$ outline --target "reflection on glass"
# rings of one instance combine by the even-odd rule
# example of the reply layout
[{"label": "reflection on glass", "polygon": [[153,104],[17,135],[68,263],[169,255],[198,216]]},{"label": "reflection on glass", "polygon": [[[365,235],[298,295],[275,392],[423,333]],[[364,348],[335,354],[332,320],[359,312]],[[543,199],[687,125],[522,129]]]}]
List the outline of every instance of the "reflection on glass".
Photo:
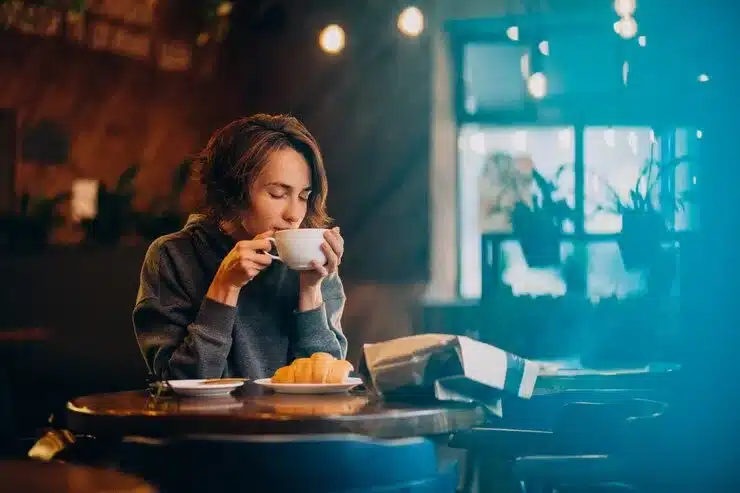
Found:
[{"label": "reflection on glass", "polygon": [[678,165],[675,172],[675,192],[680,205],[675,210],[674,226],[677,231],[695,230],[698,226],[699,214],[695,192],[698,182],[696,165],[699,153],[699,144],[703,136],[702,130],[693,129],[678,129],[675,133],[675,155],[679,157],[686,157]]},{"label": "reflection on glass", "polygon": [[[481,258],[480,245],[482,232],[511,233],[511,209],[518,200],[530,204],[533,200],[541,201],[541,191],[533,182],[532,167],[558,188],[551,194],[553,199],[563,199],[571,209],[575,205],[573,164],[574,158],[573,127],[483,127],[476,125],[465,125],[459,135],[459,152],[458,183],[461,261],[460,282],[462,296],[475,298],[481,296]],[[563,225],[563,232],[572,232],[574,228],[572,222],[566,221]]]},{"label": "reflection on glass", "polygon": [[[622,216],[615,209],[614,191],[622,202],[630,202],[629,193],[635,186],[647,160],[652,156],[656,159],[660,158],[653,131],[648,128],[589,127],[584,130],[585,204],[584,202],[585,228],[586,233],[619,233],[622,229]],[[657,186],[653,193],[658,193]]]},{"label": "reflection on glass", "polygon": [[616,297],[620,299],[630,296],[644,293],[646,286],[646,280],[643,272],[639,270],[628,271],[623,264],[622,257],[617,242],[600,242],[587,244],[588,260],[588,273],[587,282],[588,296],[591,301],[596,303],[603,298]]},{"label": "reflection on glass", "polygon": [[[562,267],[554,268],[533,268],[529,267],[523,253],[520,243],[514,240],[501,243],[502,284],[510,287],[514,296],[528,295],[533,296],[564,296],[568,290]],[[560,246],[560,256],[562,264],[567,264],[573,253],[573,245],[569,242],[563,242]]]},{"label": "reflection on glass", "polygon": [[[466,111],[470,114],[474,114],[480,109],[487,110],[497,108],[513,106],[520,103],[525,98],[526,92],[525,81],[521,74],[522,57],[528,52],[527,46],[516,44],[489,44],[470,43],[465,45],[463,57],[463,80],[466,105]],[[476,101],[470,105],[469,101]]]}]

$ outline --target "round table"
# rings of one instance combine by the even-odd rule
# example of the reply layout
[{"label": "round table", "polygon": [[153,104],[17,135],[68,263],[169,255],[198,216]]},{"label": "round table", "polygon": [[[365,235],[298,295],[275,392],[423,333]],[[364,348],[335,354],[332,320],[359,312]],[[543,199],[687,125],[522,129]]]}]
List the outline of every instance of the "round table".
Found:
[{"label": "round table", "polygon": [[235,435],[352,433],[381,438],[400,438],[446,434],[484,424],[486,416],[482,408],[467,404],[448,402],[405,403],[384,401],[364,393],[317,395],[293,395],[269,393],[249,383],[229,396],[221,397],[195,398],[173,396],[153,397],[146,391],[131,391],[88,396],[72,399],[67,405],[67,427],[74,432],[104,437],[141,436],[160,438],[202,434],[220,434]]},{"label": "round table", "polygon": [[156,491],[152,486],[137,477],[110,470],[101,469],[56,462],[23,461],[17,460],[2,460],[0,464],[0,493],[94,493],[111,492],[152,493]]}]

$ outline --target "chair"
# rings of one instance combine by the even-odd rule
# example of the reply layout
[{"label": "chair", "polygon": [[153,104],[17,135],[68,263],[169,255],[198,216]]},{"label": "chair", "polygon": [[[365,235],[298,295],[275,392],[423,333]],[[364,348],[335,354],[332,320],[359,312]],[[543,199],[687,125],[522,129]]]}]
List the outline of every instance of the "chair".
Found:
[{"label": "chair", "polygon": [[[572,482],[581,468],[585,469],[578,484],[593,486],[601,476],[606,481],[625,476],[628,471],[615,454],[634,449],[655,425],[655,419],[662,415],[666,407],[664,403],[642,398],[627,397],[562,403],[554,406],[537,406],[543,427],[538,430],[531,416],[524,419],[504,420],[496,426],[481,427],[454,435],[450,443],[451,447],[464,448],[469,451],[465,472],[464,490],[474,492],[490,482],[498,488],[508,491],[522,483],[527,491],[552,491],[553,487]],[[484,470],[481,465],[483,458],[487,459],[488,465]],[[529,409],[528,414],[535,414],[533,409]],[[490,474],[495,467],[495,474]]]}]

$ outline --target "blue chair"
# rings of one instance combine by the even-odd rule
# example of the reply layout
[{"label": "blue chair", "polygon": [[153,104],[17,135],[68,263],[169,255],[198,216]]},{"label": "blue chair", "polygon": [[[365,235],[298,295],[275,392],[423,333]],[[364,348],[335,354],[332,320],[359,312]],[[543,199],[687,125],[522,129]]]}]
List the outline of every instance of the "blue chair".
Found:
[{"label": "blue chair", "polygon": [[[427,439],[419,438],[392,440],[381,440],[353,435],[273,435],[240,437],[228,436],[206,436],[188,437],[163,443],[147,453],[148,471],[137,471],[151,481],[156,482],[162,491],[220,491],[237,490],[255,492],[301,491],[343,493],[379,493],[394,492],[417,493],[455,493],[457,486],[457,463],[451,462],[440,466],[434,444]],[[131,452],[130,457],[143,456]]]}]

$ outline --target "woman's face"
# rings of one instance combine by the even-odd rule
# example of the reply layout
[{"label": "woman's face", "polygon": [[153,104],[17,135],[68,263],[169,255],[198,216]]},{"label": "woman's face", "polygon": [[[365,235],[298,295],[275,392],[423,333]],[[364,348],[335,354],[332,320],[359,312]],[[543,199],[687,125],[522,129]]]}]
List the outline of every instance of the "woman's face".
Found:
[{"label": "woman's face", "polygon": [[311,177],[310,168],[304,157],[291,147],[272,152],[265,167],[251,186],[250,193],[251,203],[248,209],[241,215],[242,225],[250,236],[254,236],[270,230],[275,231],[283,229],[295,229],[301,225],[306,215],[309,195],[311,191]]}]

